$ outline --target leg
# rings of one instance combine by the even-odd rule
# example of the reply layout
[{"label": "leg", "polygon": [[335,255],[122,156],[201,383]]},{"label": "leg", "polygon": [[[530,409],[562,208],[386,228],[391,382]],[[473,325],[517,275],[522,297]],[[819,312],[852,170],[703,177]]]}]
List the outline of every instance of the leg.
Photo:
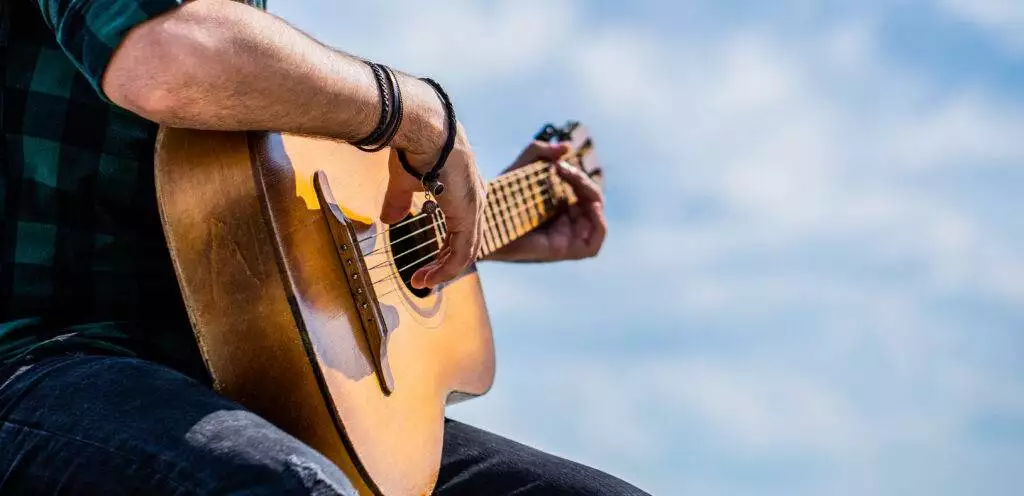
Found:
[{"label": "leg", "polygon": [[13,376],[0,377],[0,494],[273,494],[349,495],[355,493],[339,469],[312,449],[239,406],[186,377],[167,368],[137,359],[95,356],[63,356],[19,369]]},{"label": "leg", "polygon": [[647,494],[621,480],[602,472],[534,449],[479,429],[451,420],[446,420],[442,464],[436,494],[443,496],[478,495],[583,495],[606,496],[638,496]]}]

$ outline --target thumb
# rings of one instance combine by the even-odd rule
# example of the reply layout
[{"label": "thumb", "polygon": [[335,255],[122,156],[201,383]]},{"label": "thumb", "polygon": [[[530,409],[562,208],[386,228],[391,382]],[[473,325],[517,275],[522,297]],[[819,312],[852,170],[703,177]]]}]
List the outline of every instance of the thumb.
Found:
[{"label": "thumb", "polygon": [[559,160],[572,151],[572,144],[565,142],[560,143],[544,143],[539,147],[537,149],[537,155],[535,160],[555,161]]},{"label": "thumb", "polygon": [[392,157],[388,185],[380,217],[381,221],[388,224],[393,224],[401,220],[410,213],[413,195],[419,186],[416,180],[410,176],[399,166],[395,167],[396,158]]},{"label": "thumb", "polygon": [[529,165],[538,161],[554,162],[559,160],[566,155],[572,152],[572,145],[564,142],[560,143],[550,143],[542,141],[534,141],[527,147],[508,169],[512,170]]}]

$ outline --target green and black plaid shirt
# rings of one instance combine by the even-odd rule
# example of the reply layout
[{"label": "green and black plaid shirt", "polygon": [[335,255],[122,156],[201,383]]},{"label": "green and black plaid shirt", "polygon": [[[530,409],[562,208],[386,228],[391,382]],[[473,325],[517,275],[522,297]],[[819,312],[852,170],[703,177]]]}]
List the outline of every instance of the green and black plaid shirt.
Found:
[{"label": "green and black plaid shirt", "polygon": [[0,102],[3,129],[0,203],[0,364],[71,351],[135,354],[163,361],[192,360],[196,349],[165,244],[155,200],[153,156],[157,125],[111,104],[102,93],[99,82],[115,49],[132,27],[178,6],[178,0],[0,0],[0,45],[3,87]]}]

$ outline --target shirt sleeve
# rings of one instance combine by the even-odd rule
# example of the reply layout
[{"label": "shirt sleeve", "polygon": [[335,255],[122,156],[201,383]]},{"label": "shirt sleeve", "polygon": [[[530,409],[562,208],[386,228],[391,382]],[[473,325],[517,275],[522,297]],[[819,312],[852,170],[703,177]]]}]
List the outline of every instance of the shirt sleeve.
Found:
[{"label": "shirt sleeve", "polygon": [[116,49],[132,28],[179,6],[179,0],[36,0],[46,23],[54,33],[58,44],[104,100],[108,100],[101,87],[104,72]]}]

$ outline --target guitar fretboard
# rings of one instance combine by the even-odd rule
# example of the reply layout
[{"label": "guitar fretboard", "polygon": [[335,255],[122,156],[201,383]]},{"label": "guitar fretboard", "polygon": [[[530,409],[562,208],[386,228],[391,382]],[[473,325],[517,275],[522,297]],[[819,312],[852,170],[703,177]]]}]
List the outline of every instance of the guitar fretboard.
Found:
[{"label": "guitar fretboard", "polygon": [[499,250],[537,228],[553,217],[561,207],[575,203],[576,199],[571,188],[559,177],[554,165],[541,162],[512,171],[490,182],[487,187],[487,204],[485,208],[483,237],[479,258],[483,258]]}]

